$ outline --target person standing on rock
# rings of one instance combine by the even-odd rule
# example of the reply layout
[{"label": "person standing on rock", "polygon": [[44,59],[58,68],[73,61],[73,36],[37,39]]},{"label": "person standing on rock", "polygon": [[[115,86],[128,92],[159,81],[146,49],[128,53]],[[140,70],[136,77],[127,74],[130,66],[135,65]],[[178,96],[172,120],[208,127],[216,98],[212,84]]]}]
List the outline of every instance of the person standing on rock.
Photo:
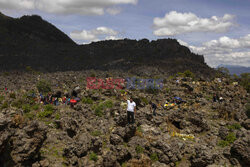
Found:
[{"label": "person standing on rock", "polygon": [[128,101],[127,99],[127,118],[128,124],[132,124],[131,123],[133,124],[135,122],[135,118],[133,117],[135,117],[136,109],[136,104],[131,97]]},{"label": "person standing on rock", "polygon": [[151,111],[152,111],[154,116],[156,116],[156,112],[157,106],[155,103],[151,102]]}]

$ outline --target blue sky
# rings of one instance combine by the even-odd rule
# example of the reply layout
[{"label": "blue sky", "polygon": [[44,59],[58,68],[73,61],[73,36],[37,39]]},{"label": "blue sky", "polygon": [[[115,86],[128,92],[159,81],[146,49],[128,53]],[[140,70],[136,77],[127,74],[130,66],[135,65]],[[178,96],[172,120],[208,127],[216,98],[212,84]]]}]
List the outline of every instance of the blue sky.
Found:
[{"label": "blue sky", "polygon": [[139,39],[145,38],[152,40],[163,38],[177,38],[181,44],[190,48],[193,52],[204,55],[206,61],[209,65],[214,67],[220,64],[226,64],[250,66],[250,0],[115,0],[54,0],[53,2],[49,0],[33,0],[0,0],[0,10],[4,13],[18,18],[24,14],[37,14],[53,24],[63,31],[79,44],[108,39],[118,39],[122,38]]}]

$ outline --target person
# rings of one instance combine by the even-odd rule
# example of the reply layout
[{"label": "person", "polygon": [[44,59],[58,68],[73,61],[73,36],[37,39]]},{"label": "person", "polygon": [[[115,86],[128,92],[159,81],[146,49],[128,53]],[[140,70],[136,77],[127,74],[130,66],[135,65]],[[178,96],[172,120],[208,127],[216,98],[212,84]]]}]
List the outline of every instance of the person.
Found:
[{"label": "person", "polygon": [[223,97],[220,97],[219,100],[220,104],[221,103],[224,101]]},{"label": "person", "polygon": [[213,98],[213,102],[217,102],[219,99],[217,94],[214,94]]},{"label": "person", "polygon": [[156,112],[155,112],[157,108],[157,105],[155,103],[151,102],[151,110],[153,111],[153,115],[156,116]]},{"label": "person", "polygon": [[131,123],[133,124],[135,122],[135,118],[133,117],[135,117],[136,109],[136,104],[131,97],[128,101],[127,99],[127,118],[128,124],[132,124]]}]

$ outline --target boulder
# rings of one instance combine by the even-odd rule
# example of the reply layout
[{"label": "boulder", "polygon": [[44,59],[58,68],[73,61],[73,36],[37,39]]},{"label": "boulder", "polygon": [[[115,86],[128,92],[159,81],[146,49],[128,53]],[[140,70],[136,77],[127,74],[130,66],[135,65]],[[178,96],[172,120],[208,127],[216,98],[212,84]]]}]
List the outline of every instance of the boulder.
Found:
[{"label": "boulder", "polygon": [[250,139],[249,135],[241,139],[236,140],[231,148],[230,153],[231,151],[231,156],[237,159],[242,166],[250,166]]}]

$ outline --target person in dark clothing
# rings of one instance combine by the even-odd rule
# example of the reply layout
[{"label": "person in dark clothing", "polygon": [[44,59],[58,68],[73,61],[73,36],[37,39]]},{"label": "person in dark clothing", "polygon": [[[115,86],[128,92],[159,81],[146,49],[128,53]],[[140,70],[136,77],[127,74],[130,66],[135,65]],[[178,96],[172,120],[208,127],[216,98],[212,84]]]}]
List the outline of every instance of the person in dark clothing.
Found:
[{"label": "person in dark clothing", "polygon": [[153,115],[156,116],[156,112],[157,106],[156,104],[151,102],[151,110],[153,111]]},{"label": "person in dark clothing", "polygon": [[214,94],[213,98],[213,102],[218,102],[219,100],[219,98],[217,94]]},{"label": "person in dark clothing", "polygon": [[74,89],[71,94],[71,96],[77,97],[78,94]]}]

